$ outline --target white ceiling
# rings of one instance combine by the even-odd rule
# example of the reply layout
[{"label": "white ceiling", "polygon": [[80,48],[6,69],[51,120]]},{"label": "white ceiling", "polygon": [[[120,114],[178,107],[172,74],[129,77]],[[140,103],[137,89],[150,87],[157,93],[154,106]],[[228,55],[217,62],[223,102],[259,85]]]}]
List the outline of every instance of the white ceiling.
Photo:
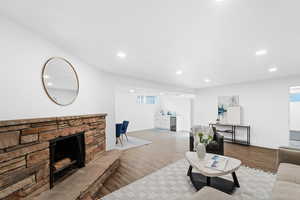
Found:
[{"label": "white ceiling", "polygon": [[180,98],[186,98],[190,99],[195,98],[195,94],[191,92],[182,92],[169,90],[155,89],[147,87],[148,88],[140,87],[132,87],[123,85],[121,86],[116,87],[116,91],[120,93],[127,93],[138,96],[138,95],[151,96],[166,96]]},{"label": "white ceiling", "polygon": [[[300,0],[225,0],[221,3],[214,0],[95,0],[84,1],[64,0],[28,0],[24,1],[12,0],[2,0],[0,7],[1,13],[30,28],[90,64],[110,72],[133,76],[139,78],[191,88],[197,88],[279,77],[300,74],[300,27],[299,23],[300,15]],[[255,55],[255,51],[266,48],[269,54],[259,57]],[[126,59],[121,59],[116,56],[118,51],[124,51],[127,55]],[[273,73],[268,72],[268,68],[274,65],[278,66],[278,71]],[[183,70],[182,75],[176,75],[176,70]],[[205,78],[212,79],[210,83],[203,82]]]}]

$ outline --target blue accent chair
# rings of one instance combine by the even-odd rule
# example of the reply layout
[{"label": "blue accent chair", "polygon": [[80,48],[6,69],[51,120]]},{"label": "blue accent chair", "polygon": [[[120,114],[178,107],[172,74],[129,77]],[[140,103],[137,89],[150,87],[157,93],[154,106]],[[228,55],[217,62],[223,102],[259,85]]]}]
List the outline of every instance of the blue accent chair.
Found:
[{"label": "blue accent chair", "polygon": [[129,123],[129,121],[123,121],[122,126],[121,132],[122,138],[124,134],[125,135],[128,142],[128,138],[126,132],[127,134],[127,130]]},{"label": "blue accent chair", "polygon": [[118,144],[118,140],[121,144],[121,146],[122,144],[123,146],[122,141],[120,138],[122,130],[123,124],[119,123],[117,124],[116,125],[116,144]]}]

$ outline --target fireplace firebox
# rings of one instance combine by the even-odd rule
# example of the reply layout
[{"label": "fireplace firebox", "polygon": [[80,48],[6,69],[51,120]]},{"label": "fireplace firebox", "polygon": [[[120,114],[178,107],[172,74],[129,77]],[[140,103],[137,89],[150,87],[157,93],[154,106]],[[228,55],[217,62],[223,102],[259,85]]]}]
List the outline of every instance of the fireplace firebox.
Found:
[{"label": "fireplace firebox", "polygon": [[68,136],[59,137],[52,140],[50,140],[50,188],[54,187],[55,183],[67,176],[72,172],[77,171],[75,170],[85,166],[85,149],[84,132]]}]

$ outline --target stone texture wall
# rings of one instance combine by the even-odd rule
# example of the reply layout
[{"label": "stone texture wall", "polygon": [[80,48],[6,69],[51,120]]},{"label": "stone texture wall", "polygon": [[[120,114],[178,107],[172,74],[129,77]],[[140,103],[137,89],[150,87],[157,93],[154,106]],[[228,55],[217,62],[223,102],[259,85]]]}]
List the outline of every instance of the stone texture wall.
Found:
[{"label": "stone texture wall", "polygon": [[105,130],[106,124],[105,120],[106,114],[99,114],[95,115],[88,115],[64,117],[44,118],[20,120],[0,121],[0,199],[18,199],[29,198],[49,189],[49,174],[50,170],[49,165],[49,141],[60,136],[67,136],[81,132],[85,132],[86,157],[86,164],[94,159],[95,155],[105,151],[106,147],[105,140]]}]

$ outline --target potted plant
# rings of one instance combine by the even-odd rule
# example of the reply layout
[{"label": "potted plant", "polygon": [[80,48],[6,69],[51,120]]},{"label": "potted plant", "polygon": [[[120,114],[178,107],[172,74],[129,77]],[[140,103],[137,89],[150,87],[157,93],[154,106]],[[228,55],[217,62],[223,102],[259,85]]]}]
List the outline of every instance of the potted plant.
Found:
[{"label": "potted plant", "polygon": [[197,134],[198,138],[198,142],[199,142],[197,146],[196,147],[196,151],[199,158],[199,159],[203,159],[205,158],[206,150],[206,146],[213,141],[213,137],[210,135],[206,135],[200,132],[200,133]]}]

